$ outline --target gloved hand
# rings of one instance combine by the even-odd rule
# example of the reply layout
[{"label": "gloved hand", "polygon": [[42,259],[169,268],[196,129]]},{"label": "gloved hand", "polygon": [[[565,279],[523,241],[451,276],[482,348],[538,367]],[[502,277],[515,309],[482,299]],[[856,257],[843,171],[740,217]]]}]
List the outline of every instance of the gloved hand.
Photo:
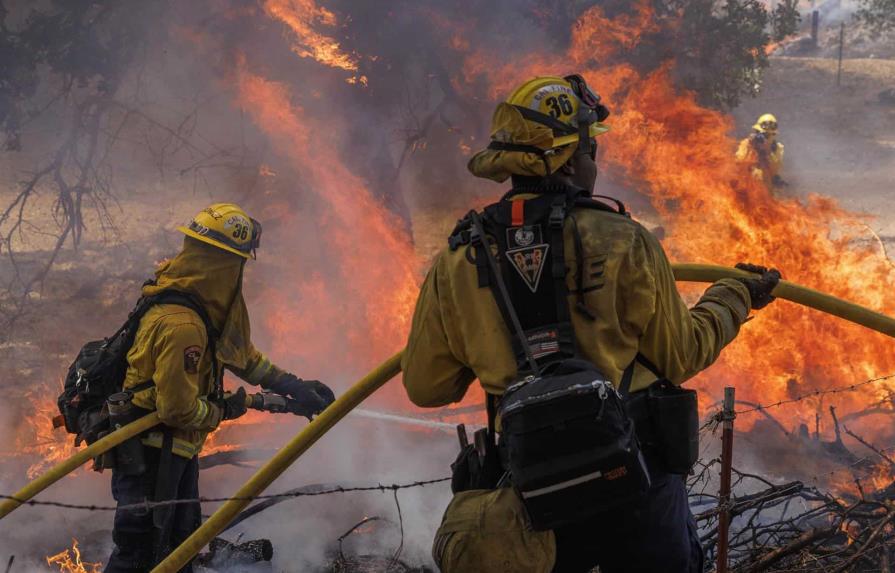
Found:
[{"label": "gloved hand", "polygon": [[738,278],[737,280],[744,284],[750,293],[752,309],[758,310],[763,308],[776,299],[770,294],[782,278],[779,271],[775,269],[767,269],[766,267],[744,263],[738,263],[735,268],[760,275],[762,275],[758,278]]},{"label": "gloved hand", "polygon": [[268,386],[269,390],[288,397],[292,399],[289,405],[289,411],[295,414],[304,416],[310,419],[321,412],[335,400],[335,396],[331,389],[323,383],[316,380],[303,380],[290,373],[285,373]]},{"label": "gloved hand", "polygon": [[223,410],[222,420],[232,420],[240,417],[245,414],[247,410],[246,401],[246,390],[241,386],[237,391],[231,394],[216,404]]}]

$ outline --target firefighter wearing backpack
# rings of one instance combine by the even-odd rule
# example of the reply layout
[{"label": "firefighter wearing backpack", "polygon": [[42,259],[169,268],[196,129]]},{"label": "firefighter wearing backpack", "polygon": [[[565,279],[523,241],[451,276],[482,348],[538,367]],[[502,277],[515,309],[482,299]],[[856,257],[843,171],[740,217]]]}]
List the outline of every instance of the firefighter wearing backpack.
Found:
[{"label": "firefighter wearing backpack", "polygon": [[[119,506],[169,499],[194,499],[198,497],[198,455],[207,437],[224,420],[236,419],[246,412],[246,390],[224,396],[221,386],[222,367],[230,370],[247,382],[292,398],[305,410],[299,413],[310,417],[325,409],[335,398],[330,388],[315,380],[302,380],[276,367],[252,345],[248,314],[242,293],[243,266],[260,244],[261,225],[234,204],[215,204],[200,212],[187,227],[178,228],[186,235],[180,254],[158,267],[154,281],[143,286],[144,298],[175,291],[189,295],[199,304],[199,312],[181,304],[154,304],[144,313],[127,357],[128,365],[123,387],[134,392],[132,403],[141,412],[156,410],[164,426],[142,438],[145,471],[115,466],[112,476],[112,492]],[[119,509],[115,514],[113,534],[115,546],[105,572],[145,572],[190,535],[201,523],[200,505],[196,503],[146,509]]]},{"label": "firefighter wearing backpack", "polygon": [[452,465],[454,497],[445,513],[433,546],[433,558],[443,572],[587,572],[597,565],[603,573],[642,571],[701,572],[703,556],[683,479],[698,449],[695,393],[679,385],[713,363],[738,332],[750,311],[768,305],[780,273],[746,265],[761,278],[742,280],[724,279],[710,286],[690,310],[677,291],[670,264],[658,240],[629,216],[618,201],[599,202],[591,195],[596,177],[596,137],[608,131],[608,110],[580,76],[535,78],[525,83],[497,107],[491,124],[491,144],[468,162],[472,175],[501,182],[511,179],[513,188],[497,203],[463,218],[429,271],[418,300],[403,361],[403,382],[410,400],[421,407],[440,407],[461,400],[477,378],[486,392],[489,428],[478,432]]}]

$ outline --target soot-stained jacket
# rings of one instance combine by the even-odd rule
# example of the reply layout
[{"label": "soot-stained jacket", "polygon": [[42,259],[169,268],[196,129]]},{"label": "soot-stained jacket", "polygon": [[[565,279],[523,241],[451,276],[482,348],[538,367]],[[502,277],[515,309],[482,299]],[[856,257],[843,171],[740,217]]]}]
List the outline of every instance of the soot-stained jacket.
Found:
[{"label": "soot-stained jacket", "polygon": [[[712,284],[693,308],[689,310],[678,292],[670,264],[658,240],[641,225],[624,216],[600,210],[575,208],[571,213],[577,221],[583,248],[585,276],[585,302],[596,318],[592,321],[576,312],[570,313],[579,351],[618,386],[623,372],[640,353],[674,384],[681,384],[716,361],[722,348],[735,338],[751,307],[750,295],[744,285],[734,279],[725,279]],[[446,248],[438,255],[422,287],[402,363],[404,384],[410,400],[422,407],[437,407],[461,400],[472,382],[478,378],[487,393],[501,395],[517,374],[507,326],[501,316],[490,288],[479,288],[476,268],[462,247],[454,251]],[[570,219],[566,220],[564,231],[565,260],[569,269],[566,279],[569,292],[574,292],[578,269]],[[657,379],[651,371],[636,365],[631,391],[643,390]],[[597,279],[590,278],[591,270],[599,267],[603,274]],[[526,199],[523,194],[513,200]]]}]

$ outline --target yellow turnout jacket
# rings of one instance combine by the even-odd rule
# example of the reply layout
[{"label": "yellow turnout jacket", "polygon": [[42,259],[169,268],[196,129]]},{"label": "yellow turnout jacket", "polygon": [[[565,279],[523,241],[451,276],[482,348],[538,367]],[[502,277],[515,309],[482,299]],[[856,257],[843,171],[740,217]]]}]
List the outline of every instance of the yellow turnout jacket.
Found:
[{"label": "yellow turnout jacket", "polygon": [[753,178],[764,182],[766,186],[771,187],[782,168],[782,163],[784,155],[784,145],[778,141],[769,139],[764,144],[757,144],[753,142],[754,135],[740,140],[735,156],[738,161],[749,165]]},{"label": "yellow turnout jacket", "polygon": [[[173,431],[173,452],[189,459],[200,452],[208,434],[217,428],[222,418],[222,409],[209,400],[214,384],[205,326],[197,312],[179,305],[161,304],[150,308],[141,320],[133,345],[127,356],[129,365],[124,384],[126,390],[152,379],[155,386],[135,394],[134,405],[149,410],[157,410],[162,423]],[[167,289],[190,293],[201,303],[221,336],[217,343],[217,357],[221,368],[227,368],[251,384],[266,386],[284,372],[275,366],[252,344],[248,317],[241,291],[243,260],[237,256],[187,237],[182,251],[173,259],[162,264],[157,271],[155,284],[143,287],[143,295],[153,295]],[[162,447],[162,430],[148,432],[142,443],[154,447]]]},{"label": "yellow turnout jacket", "polygon": [[[572,310],[572,322],[579,350],[618,386],[623,372],[640,352],[672,382],[679,385],[716,361],[723,347],[732,341],[747,317],[751,303],[747,288],[735,279],[725,279],[712,284],[693,308],[688,310],[677,290],[669,262],[658,240],[641,225],[619,214],[578,207],[571,211],[579,224],[586,270],[597,264],[603,267],[602,288],[590,290],[583,296],[596,318],[594,322]],[[410,400],[422,407],[437,407],[461,400],[470,385],[477,377],[487,393],[501,395],[517,374],[508,331],[489,288],[478,288],[476,267],[467,259],[465,246],[453,252],[447,248],[438,255],[421,289],[402,363],[404,384]],[[564,231],[565,258],[570,269],[566,282],[570,293],[575,290],[577,268],[571,220],[567,219]],[[655,381],[655,375],[637,365],[631,391],[642,390]],[[590,287],[596,280],[588,278],[583,284]]]}]

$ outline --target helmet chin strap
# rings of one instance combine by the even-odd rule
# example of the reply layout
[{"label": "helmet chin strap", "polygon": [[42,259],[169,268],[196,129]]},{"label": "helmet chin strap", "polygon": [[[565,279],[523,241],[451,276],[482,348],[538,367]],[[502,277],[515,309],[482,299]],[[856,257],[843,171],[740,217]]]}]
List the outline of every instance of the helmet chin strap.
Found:
[{"label": "helmet chin strap", "polygon": [[577,116],[578,130],[578,152],[581,153],[590,151],[590,127],[592,123],[592,110],[583,105],[579,107]]}]

